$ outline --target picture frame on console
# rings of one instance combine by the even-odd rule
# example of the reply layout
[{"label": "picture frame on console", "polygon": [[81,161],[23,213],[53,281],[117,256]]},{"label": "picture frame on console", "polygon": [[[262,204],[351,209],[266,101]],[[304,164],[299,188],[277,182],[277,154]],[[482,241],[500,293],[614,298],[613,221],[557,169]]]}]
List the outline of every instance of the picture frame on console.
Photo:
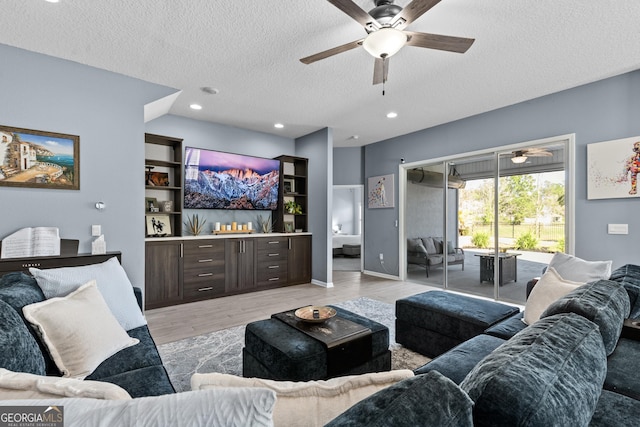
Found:
[{"label": "picture frame on console", "polygon": [[290,179],[284,179],[283,182],[283,192],[286,194],[294,194],[295,192],[295,184],[294,180]]},{"label": "picture frame on console", "polygon": [[287,233],[292,233],[295,231],[294,222],[290,221],[285,221],[284,224],[284,231]]},{"label": "picture frame on console", "polygon": [[1,165],[4,172],[0,172],[0,186],[53,189],[80,190],[79,158],[79,136],[53,132],[11,127],[0,125],[0,159],[4,159]]},{"label": "picture frame on console", "polygon": [[161,214],[146,214],[146,231],[147,237],[167,237],[172,235],[170,218],[169,215]]}]

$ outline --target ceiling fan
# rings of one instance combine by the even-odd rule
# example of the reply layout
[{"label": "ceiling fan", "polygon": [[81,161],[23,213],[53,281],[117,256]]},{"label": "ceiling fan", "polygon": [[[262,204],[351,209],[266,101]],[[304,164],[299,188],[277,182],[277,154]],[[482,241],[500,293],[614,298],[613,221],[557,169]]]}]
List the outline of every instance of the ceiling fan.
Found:
[{"label": "ceiling fan", "polygon": [[541,147],[534,147],[532,148],[525,149],[513,151],[511,159],[512,163],[523,163],[530,157],[550,157],[554,155],[545,148]]},{"label": "ceiling fan", "polygon": [[332,4],[362,25],[368,36],[364,38],[300,59],[306,65],[361,46],[375,58],[373,84],[386,83],[388,75],[388,59],[406,45],[425,48],[461,53],[466,52],[476,39],[456,37],[403,30],[410,24],[440,2],[440,0],[413,0],[404,8],[393,3],[393,0],[374,0],[375,6],[371,11],[367,12],[351,0],[327,0]]}]

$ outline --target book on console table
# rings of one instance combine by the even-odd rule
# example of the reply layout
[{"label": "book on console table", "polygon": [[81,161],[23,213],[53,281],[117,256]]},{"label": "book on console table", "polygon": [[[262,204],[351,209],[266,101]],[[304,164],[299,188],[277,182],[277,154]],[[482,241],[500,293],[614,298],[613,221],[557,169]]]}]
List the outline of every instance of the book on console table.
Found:
[{"label": "book on console table", "polygon": [[0,248],[0,259],[50,256],[60,256],[60,244],[59,229],[56,227],[28,227],[17,231],[2,240]]}]

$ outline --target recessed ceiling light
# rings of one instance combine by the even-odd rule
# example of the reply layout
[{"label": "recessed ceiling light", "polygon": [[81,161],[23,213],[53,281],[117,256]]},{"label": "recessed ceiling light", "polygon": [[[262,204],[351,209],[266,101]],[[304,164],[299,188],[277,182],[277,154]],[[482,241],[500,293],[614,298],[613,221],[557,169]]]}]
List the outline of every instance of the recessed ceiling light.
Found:
[{"label": "recessed ceiling light", "polygon": [[284,128],[284,125],[281,123],[277,123],[273,125],[275,126],[273,127],[280,129]]},{"label": "recessed ceiling light", "polygon": [[58,0],[44,0],[50,3],[57,3],[60,1]]},{"label": "recessed ceiling light", "polygon": [[387,113],[386,117],[389,118],[395,118],[399,115],[395,112],[390,112],[388,113]]},{"label": "recessed ceiling light", "polygon": [[190,104],[190,108],[194,110],[201,110],[202,108],[202,106],[198,104],[193,103],[195,104]]},{"label": "recessed ceiling light", "polygon": [[351,136],[347,139],[353,140],[357,140],[359,139],[359,135],[353,135]]},{"label": "recessed ceiling light", "polygon": [[201,87],[201,91],[208,94],[213,95],[218,94],[219,92],[219,90],[215,88],[211,87]]}]

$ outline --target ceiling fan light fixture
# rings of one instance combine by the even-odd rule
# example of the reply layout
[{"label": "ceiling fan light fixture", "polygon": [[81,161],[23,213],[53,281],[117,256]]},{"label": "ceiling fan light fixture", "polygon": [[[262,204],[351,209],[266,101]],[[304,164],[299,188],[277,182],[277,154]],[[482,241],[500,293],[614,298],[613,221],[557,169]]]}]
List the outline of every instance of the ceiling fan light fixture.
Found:
[{"label": "ceiling fan light fixture", "polygon": [[364,39],[362,46],[367,52],[376,58],[389,58],[399,51],[407,42],[407,35],[402,31],[395,29],[396,28],[385,27],[371,33]]},{"label": "ceiling fan light fixture", "polygon": [[511,158],[511,161],[516,164],[520,164],[526,162],[526,160],[529,158],[523,154],[518,154]]}]

